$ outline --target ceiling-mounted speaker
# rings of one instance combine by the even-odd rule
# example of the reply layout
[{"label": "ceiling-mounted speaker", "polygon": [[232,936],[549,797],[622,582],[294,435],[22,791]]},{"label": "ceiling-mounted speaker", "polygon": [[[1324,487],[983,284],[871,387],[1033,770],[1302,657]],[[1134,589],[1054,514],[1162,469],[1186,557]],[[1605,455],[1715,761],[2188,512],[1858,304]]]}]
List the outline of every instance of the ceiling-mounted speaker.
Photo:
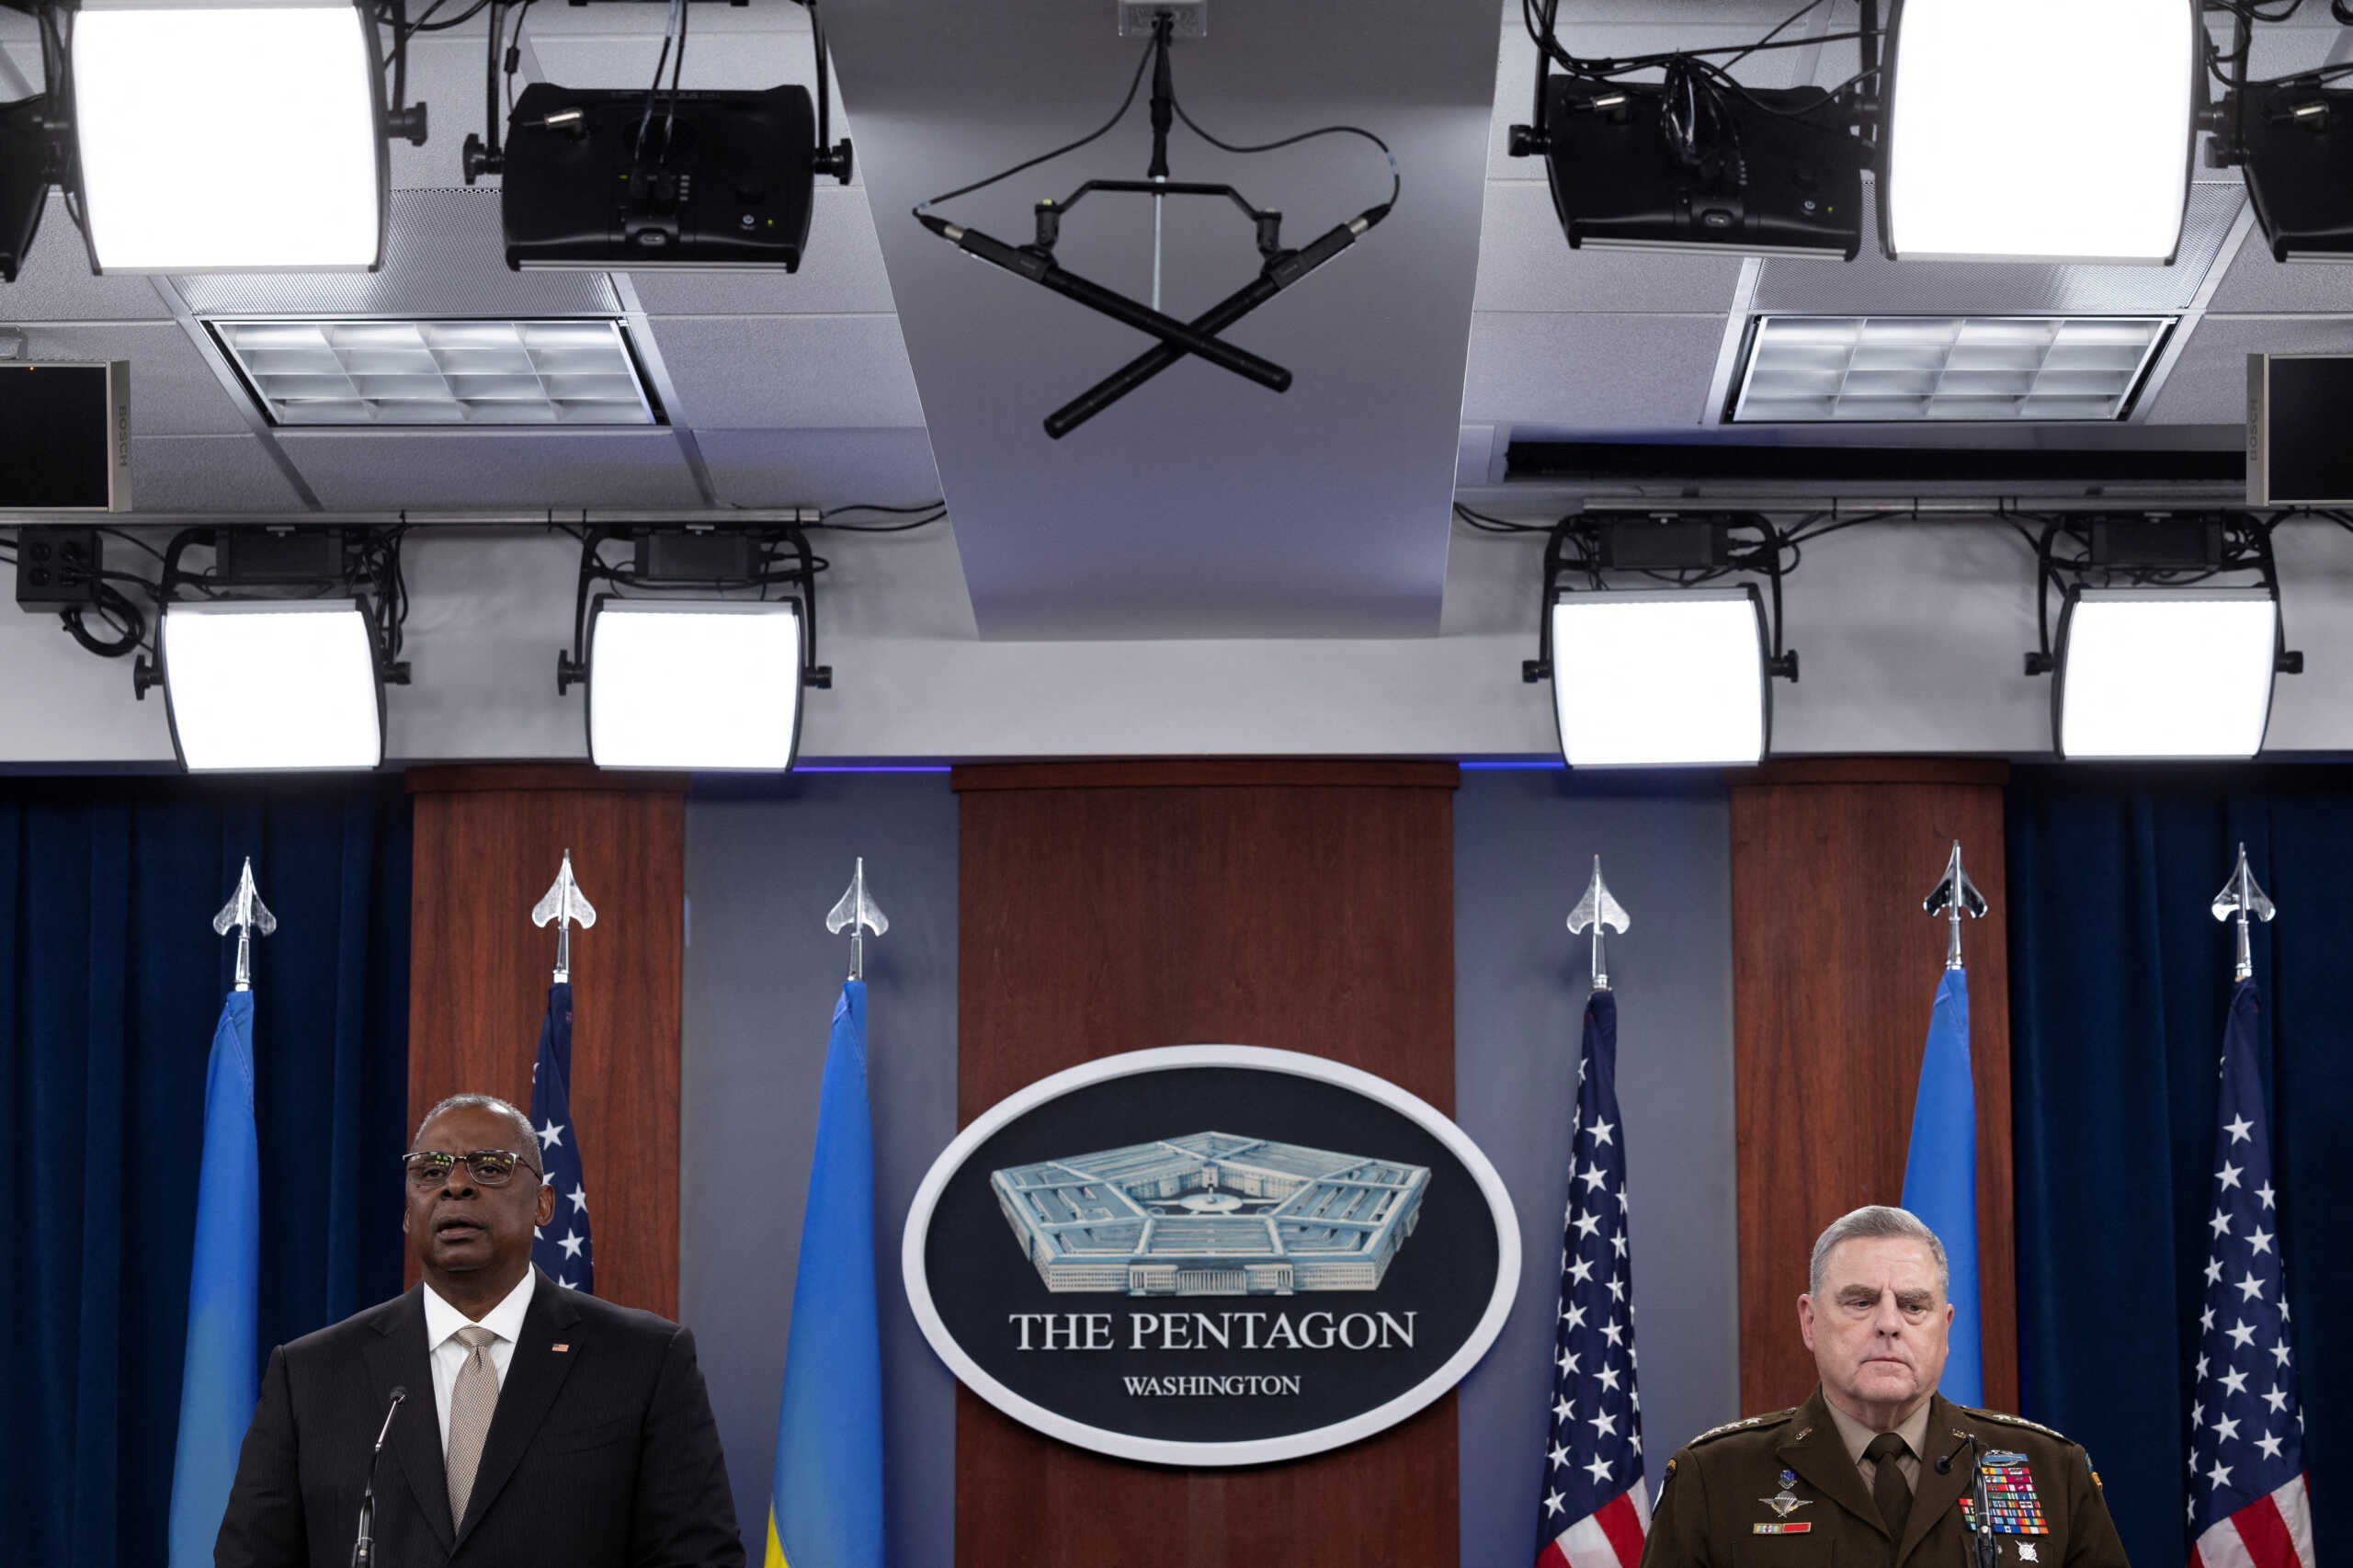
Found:
[{"label": "ceiling-mounted speaker", "polygon": [[502,211],[507,263],[512,268],[797,269],[807,241],[817,150],[815,115],[808,90],[792,85],[756,91],[690,91],[653,95],[638,89],[582,90],[540,82],[524,89],[509,119],[503,174]]}]

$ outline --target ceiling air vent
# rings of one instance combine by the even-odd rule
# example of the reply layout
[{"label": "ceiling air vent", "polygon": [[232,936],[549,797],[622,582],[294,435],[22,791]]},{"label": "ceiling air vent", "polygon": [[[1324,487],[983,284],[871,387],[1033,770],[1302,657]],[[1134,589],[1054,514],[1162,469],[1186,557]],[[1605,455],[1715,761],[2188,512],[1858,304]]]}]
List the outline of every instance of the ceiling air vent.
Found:
[{"label": "ceiling air vent", "polygon": [[2174,320],[2169,316],[1810,316],[1765,314],[1754,320],[1739,384],[1726,420],[1733,423],[2114,421],[2124,417]]},{"label": "ceiling air vent", "polygon": [[608,320],[214,320],[208,324],[270,419],[280,426],[645,426],[659,423],[659,415],[641,379],[620,323]]}]

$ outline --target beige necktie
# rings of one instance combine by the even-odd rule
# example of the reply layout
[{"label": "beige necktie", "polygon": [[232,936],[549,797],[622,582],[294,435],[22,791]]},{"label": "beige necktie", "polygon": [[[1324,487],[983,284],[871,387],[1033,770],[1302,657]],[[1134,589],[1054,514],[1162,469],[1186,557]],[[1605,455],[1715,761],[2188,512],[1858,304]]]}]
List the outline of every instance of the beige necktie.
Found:
[{"label": "beige necktie", "polygon": [[470,1352],[457,1377],[452,1392],[445,1464],[453,1528],[462,1524],[485,1438],[494,1416],[500,1383],[489,1349],[498,1336],[492,1330],[478,1324],[469,1324],[457,1330],[455,1336]]}]

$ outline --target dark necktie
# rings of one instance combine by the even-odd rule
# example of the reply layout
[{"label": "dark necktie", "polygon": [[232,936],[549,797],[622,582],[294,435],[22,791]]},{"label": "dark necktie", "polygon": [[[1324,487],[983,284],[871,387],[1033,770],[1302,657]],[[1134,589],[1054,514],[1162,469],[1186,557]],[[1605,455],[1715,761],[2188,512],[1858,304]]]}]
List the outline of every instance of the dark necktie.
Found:
[{"label": "dark necktie", "polygon": [[1890,1432],[1874,1437],[1864,1451],[1864,1457],[1873,1461],[1876,1467],[1873,1488],[1874,1501],[1892,1537],[1901,1545],[1913,1496],[1897,1460],[1910,1451],[1902,1436]]}]

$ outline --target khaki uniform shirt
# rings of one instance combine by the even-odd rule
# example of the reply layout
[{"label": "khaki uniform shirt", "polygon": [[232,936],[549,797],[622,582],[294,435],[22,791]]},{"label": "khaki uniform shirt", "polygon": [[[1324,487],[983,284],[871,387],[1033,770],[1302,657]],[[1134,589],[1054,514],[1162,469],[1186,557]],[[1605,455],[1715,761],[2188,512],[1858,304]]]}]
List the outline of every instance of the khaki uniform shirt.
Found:
[{"label": "khaki uniform shirt", "polygon": [[[1993,1471],[2009,1490],[1996,1510],[1995,1543],[2000,1568],[2129,1568],[2120,1540],[2085,1450],[2052,1431],[2013,1416],[1960,1407],[1932,1395],[1904,1538],[1893,1539],[1819,1387],[1805,1404],[1705,1433],[1670,1459],[1645,1545],[1641,1568],[1972,1568],[1973,1537],[1959,1506],[1972,1492],[1970,1436],[1978,1437],[1985,1453],[2023,1454],[2024,1463]],[[2021,1474],[2040,1509],[2018,1528],[2002,1516],[2015,1511]]]}]

